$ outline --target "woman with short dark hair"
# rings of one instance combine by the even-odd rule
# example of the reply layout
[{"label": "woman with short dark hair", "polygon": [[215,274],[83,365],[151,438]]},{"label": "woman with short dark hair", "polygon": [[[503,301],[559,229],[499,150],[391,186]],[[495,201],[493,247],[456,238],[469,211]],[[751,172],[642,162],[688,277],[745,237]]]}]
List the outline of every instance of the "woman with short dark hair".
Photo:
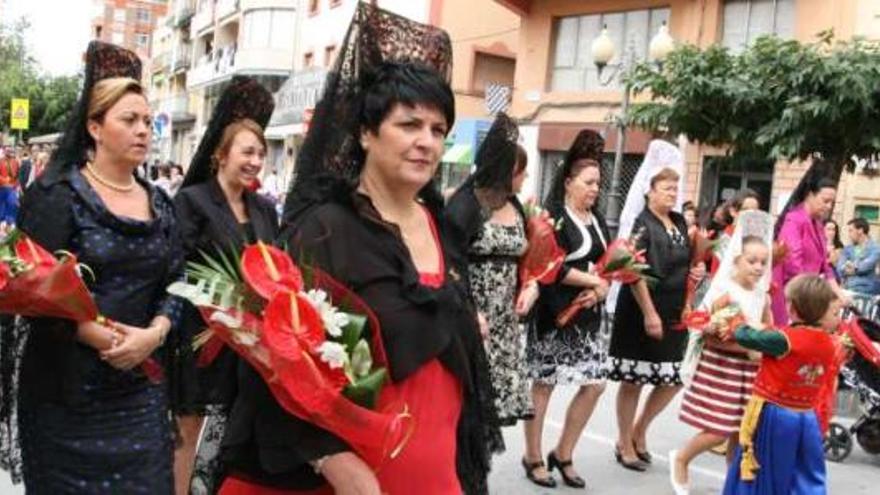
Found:
[{"label": "woman with short dark hair", "polygon": [[318,268],[352,289],[374,312],[380,325],[390,378],[378,400],[380,410],[399,396],[413,417],[414,431],[401,452],[376,473],[339,437],[283,410],[258,374],[250,366],[243,369],[222,452],[229,472],[220,494],[294,493],[298,490],[331,489],[338,494],[487,494],[488,440],[500,434],[493,426],[491,385],[477,323],[467,288],[462,284],[462,256],[449,241],[442,200],[432,181],[455,117],[454,98],[447,80],[452,47],[446,34],[437,28],[422,25],[361,3],[334,67],[298,161],[301,165],[286,204],[280,244],[286,244],[292,256]]}]

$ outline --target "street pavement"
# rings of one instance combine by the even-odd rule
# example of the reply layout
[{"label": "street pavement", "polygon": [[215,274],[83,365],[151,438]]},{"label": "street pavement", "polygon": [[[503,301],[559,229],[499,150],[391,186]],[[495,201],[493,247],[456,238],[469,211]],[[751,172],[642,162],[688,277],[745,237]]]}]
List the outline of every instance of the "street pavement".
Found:
[{"label": "street pavement", "polygon": [[[680,447],[695,431],[677,420],[678,399],[658,418],[649,434],[649,446],[654,454],[655,463],[646,473],[637,473],[623,469],[613,460],[613,449],[616,426],[614,411],[616,385],[612,383],[607,388],[575,452],[575,467],[588,483],[586,492],[565,487],[561,483],[559,488],[547,489],[531,484],[525,477],[520,462],[524,445],[521,427],[506,428],[505,433],[507,452],[495,458],[489,486],[493,495],[557,495],[584,493],[608,495],[666,495],[673,494],[668,482],[667,452],[671,449]],[[869,456],[857,444],[851,455],[842,463],[827,463],[829,475],[829,495],[860,495],[877,494],[880,486],[880,456]],[[710,453],[697,458],[691,467],[692,495],[707,495],[720,493],[725,474],[723,457]],[[566,407],[576,387],[560,387],[551,400],[544,436],[544,453],[551,449],[561,431]],[[23,495],[23,488],[11,484],[5,472],[0,477],[0,495]],[[558,472],[555,477],[561,482]]]},{"label": "street pavement", "polygon": [[[614,408],[617,386],[610,382],[575,451],[574,460],[575,468],[587,482],[586,493],[606,495],[669,495],[673,493],[668,481],[667,451],[681,446],[696,430],[677,421],[679,398],[656,420],[649,434],[648,441],[655,460],[653,465],[644,473],[629,471],[617,464],[612,455],[617,430]],[[573,494],[586,492],[563,486],[558,471],[554,475],[560,487],[553,489],[539,487],[526,480],[520,461],[524,447],[522,427],[505,428],[507,451],[494,461],[490,484],[490,493],[501,495]],[[829,495],[863,495],[880,493],[880,456],[869,456],[856,444],[851,455],[842,463],[827,463],[829,478]],[[691,495],[720,494],[726,472],[723,456],[709,453],[696,458],[691,467]],[[552,397],[544,433],[544,454],[553,448],[563,425],[566,407],[576,387],[561,387]]]}]

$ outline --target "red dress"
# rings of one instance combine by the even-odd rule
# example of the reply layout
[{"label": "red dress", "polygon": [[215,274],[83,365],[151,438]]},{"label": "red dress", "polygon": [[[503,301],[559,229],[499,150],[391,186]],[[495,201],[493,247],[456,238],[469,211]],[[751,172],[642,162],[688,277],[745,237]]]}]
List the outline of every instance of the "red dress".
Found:
[{"label": "red dress", "polygon": [[[380,395],[379,406],[383,406],[391,396],[406,403],[415,421],[415,430],[399,456],[389,461],[377,474],[382,492],[389,495],[454,495],[462,492],[456,469],[456,433],[463,400],[461,385],[456,377],[435,358],[421,366],[417,371],[399,383],[387,384]],[[311,491],[281,490],[263,487],[230,476],[223,483],[218,495],[320,495],[334,493],[330,487]],[[434,239],[440,254],[439,271],[435,273],[420,273],[420,282],[426,286],[436,288],[442,286],[445,280],[445,268],[441,246],[433,219],[426,210]]]}]

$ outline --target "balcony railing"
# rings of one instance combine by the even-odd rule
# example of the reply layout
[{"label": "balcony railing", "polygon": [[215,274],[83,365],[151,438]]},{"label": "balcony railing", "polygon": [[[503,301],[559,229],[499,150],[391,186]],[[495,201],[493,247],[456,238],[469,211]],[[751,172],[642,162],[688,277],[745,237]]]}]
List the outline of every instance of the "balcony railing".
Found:
[{"label": "balcony railing", "polygon": [[237,49],[235,43],[219,49],[212,57],[203,57],[187,74],[187,86],[192,87],[215,83],[229,78],[233,74],[260,74],[267,75],[276,74],[280,76],[289,74],[291,69],[292,51],[280,49]]},{"label": "balcony railing", "polygon": [[181,27],[191,20],[195,14],[195,0],[177,0],[176,7],[173,17],[174,17],[174,27]]},{"label": "balcony railing", "polygon": [[189,44],[181,44],[176,47],[171,56],[171,70],[175,72],[182,70],[190,69],[191,64],[191,58],[192,46]]},{"label": "balcony railing", "polygon": [[151,62],[151,67],[153,72],[159,72],[169,67],[170,59],[170,53],[164,52],[153,56]]}]

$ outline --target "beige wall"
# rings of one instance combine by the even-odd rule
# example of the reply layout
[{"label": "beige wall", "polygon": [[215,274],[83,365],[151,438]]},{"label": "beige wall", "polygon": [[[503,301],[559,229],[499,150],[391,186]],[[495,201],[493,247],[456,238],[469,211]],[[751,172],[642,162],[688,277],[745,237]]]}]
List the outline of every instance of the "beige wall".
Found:
[{"label": "beige wall", "polygon": [[456,111],[458,116],[476,118],[488,117],[484,105],[483,94],[473,90],[474,57],[478,51],[496,55],[515,57],[518,51],[520,18],[509,10],[493,2],[474,0],[440,0],[441,15],[439,24],[449,33],[453,44],[453,66],[452,85],[456,98]]}]

